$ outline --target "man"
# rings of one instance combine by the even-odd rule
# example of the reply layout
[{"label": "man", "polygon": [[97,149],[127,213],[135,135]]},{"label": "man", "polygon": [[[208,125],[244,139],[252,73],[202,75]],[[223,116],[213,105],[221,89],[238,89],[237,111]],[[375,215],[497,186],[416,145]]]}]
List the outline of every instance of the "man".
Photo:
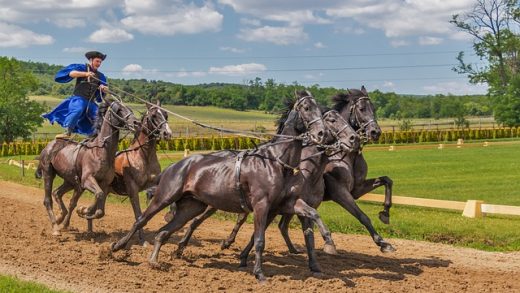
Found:
[{"label": "man", "polygon": [[43,115],[41,115],[52,123],[57,122],[63,127],[67,129],[66,133],[57,135],[56,138],[70,138],[72,133],[77,133],[90,136],[95,133],[94,122],[98,107],[95,101],[102,102],[102,95],[108,91],[108,89],[105,75],[98,70],[106,56],[98,51],[88,51],[85,55],[89,62],[88,64],[71,64],[58,72],[55,77],[55,81],[61,83],[67,83],[71,81],[75,78],[76,82],[73,95],[66,99],[50,112]]}]

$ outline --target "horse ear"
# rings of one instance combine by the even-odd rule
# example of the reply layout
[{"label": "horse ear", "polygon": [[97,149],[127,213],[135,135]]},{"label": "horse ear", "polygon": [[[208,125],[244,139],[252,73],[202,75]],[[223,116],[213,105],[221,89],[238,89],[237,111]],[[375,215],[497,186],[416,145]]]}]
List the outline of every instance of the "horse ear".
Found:
[{"label": "horse ear", "polygon": [[366,95],[368,94],[365,87],[363,86],[365,85],[362,85],[361,90],[362,93]]},{"label": "horse ear", "polygon": [[147,101],[146,106],[148,110],[151,108],[151,103],[148,103]]},{"label": "horse ear", "polygon": [[306,95],[312,97],[312,94],[307,90],[305,90]]},{"label": "horse ear", "polygon": [[157,106],[161,106],[161,102],[160,99],[157,99],[156,104]]}]

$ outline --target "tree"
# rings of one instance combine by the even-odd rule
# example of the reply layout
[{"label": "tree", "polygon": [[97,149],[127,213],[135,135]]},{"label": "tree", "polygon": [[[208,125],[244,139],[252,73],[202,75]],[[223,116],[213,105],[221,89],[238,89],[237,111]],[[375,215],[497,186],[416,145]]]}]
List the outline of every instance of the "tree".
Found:
[{"label": "tree", "polygon": [[451,22],[461,30],[474,37],[473,48],[477,56],[482,60],[486,61],[487,65],[483,67],[476,67],[465,62],[463,51],[458,56],[459,65],[453,69],[459,73],[467,75],[472,83],[487,83],[489,87],[489,94],[492,99],[495,118],[499,123],[511,126],[519,126],[520,122],[509,119],[513,116],[520,117],[520,109],[516,105],[516,98],[510,95],[518,92],[517,82],[511,82],[518,78],[520,67],[520,37],[518,33],[520,14],[520,0],[477,0],[472,11],[464,15],[454,15]]},{"label": "tree", "polygon": [[4,57],[0,57],[0,142],[11,142],[18,137],[27,138],[42,124],[43,120],[40,115],[44,112],[44,106],[34,101],[29,100],[27,96],[29,91],[36,89],[38,83],[35,77],[31,73],[24,70],[18,61]]}]

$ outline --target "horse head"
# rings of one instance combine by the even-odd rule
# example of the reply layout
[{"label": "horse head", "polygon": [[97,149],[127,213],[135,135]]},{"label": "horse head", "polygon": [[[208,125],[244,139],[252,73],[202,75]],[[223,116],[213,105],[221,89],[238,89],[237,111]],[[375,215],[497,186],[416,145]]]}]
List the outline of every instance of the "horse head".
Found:
[{"label": "horse head", "polygon": [[316,143],[320,144],[324,142],[326,129],[323,122],[320,109],[311,93],[305,90],[295,92],[296,96],[296,100],[287,119],[286,124],[292,120],[294,121],[294,125],[296,130],[301,133],[307,132],[311,140]]},{"label": "horse head", "polygon": [[344,118],[341,115],[338,111],[334,110],[327,110],[322,114],[323,121],[325,125],[329,130],[333,139],[339,145],[342,150],[347,151],[358,151],[360,147],[360,137],[356,132]]},{"label": "horse head", "polygon": [[161,104],[159,99],[155,105],[151,104],[147,104],[147,113],[143,119],[142,126],[146,134],[150,137],[157,139],[170,139],[172,135],[172,131],[168,124],[168,114],[165,110],[161,108]]},{"label": "horse head", "polygon": [[362,86],[360,90],[356,89],[349,89],[346,94],[338,94],[332,98],[335,103],[334,109],[340,112],[342,115],[356,131],[370,140],[377,141],[381,133],[381,129],[376,120],[375,109],[364,86]]},{"label": "horse head", "polygon": [[134,132],[139,128],[141,123],[135,116],[133,112],[129,107],[118,101],[114,100],[115,101],[105,101],[103,105],[99,109],[100,113],[109,124],[113,127],[120,129],[125,129]]}]

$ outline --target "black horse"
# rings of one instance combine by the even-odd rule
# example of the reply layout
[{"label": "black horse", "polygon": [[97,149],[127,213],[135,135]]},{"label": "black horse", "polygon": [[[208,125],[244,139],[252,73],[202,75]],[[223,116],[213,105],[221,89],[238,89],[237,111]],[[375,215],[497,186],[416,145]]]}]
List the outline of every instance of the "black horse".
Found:
[{"label": "black horse", "polygon": [[[323,174],[328,161],[329,151],[333,152],[342,150],[348,152],[353,152],[357,153],[359,151],[360,141],[359,137],[356,133],[337,111],[325,109],[323,116],[323,121],[332,134],[331,138],[336,141],[337,146],[336,150],[321,150],[319,146],[311,145],[304,147],[299,168],[300,182],[293,185],[289,192],[288,199],[277,209],[280,214],[289,215],[295,214],[293,207],[298,199],[302,200],[311,207],[317,208],[323,199],[325,186],[324,185]],[[310,213],[308,217],[299,216],[304,233],[307,250],[309,257],[309,266],[313,272],[321,272],[314,253],[314,238],[312,228],[312,221],[316,222],[321,221],[317,213]],[[206,219],[216,212],[215,208],[211,207],[206,210],[204,214],[193,220],[185,235],[181,240],[175,253],[175,257],[180,257],[190,238],[195,229]],[[332,254],[337,253],[329,231],[320,230],[325,241],[325,252]],[[253,246],[253,237],[240,257],[241,261],[241,266],[247,266],[247,258]],[[248,214],[249,213],[245,213],[238,217],[241,226]],[[274,219],[275,213],[271,213],[268,220],[268,224]]]},{"label": "black horse", "polygon": [[[208,205],[227,212],[240,213],[253,210],[254,215],[254,235],[256,254],[254,273],[258,280],[265,281],[262,266],[262,261],[265,242],[265,231],[270,212],[284,202],[292,181],[299,176],[293,172],[300,162],[302,146],[302,135],[308,136],[313,142],[324,143],[325,131],[319,108],[310,93],[305,91],[296,93],[298,98],[289,113],[283,129],[270,145],[251,152],[237,155],[223,156],[211,154],[190,156],[166,168],[163,172],[150,205],[136,222],[127,235],[112,245],[112,251],[116,251],[124,247],[135,232],[145,226],[148,221],[161,210],[175,202],[178,210],[171,221],[162,227],[155,238],[155,246],[149,261],[152,265],[157,264],[157,259],[160,248],[170,235],[184,226],[187,222],[205,211]],[[300,200],[294,208],[302,215],[313,209]]]},{"label": "black horse", "polygon": [[[366,228],[375,242],[383,253],[395,251],[394,247],[379,235],[373,226],[370,219],[359,207],[355,201],[363,195],[380,186],[385,186],[385,195],[384,210],[379,213],[380,220],[385,224],[389,224],[389,210],[391,206],[392,187],[393,181],[387,176],[371,179],[366,179],[368,168],[366,161],[363,156],[362,152],[354,153],[345,153],[340,153],[329,159],[324,176],[325,182],[325,200],[331,200],[339,204],[359,220]],[[371,140],[377,141],[381,133],[381,129],[377,123],[373,105],[364,86],[360,90],[351,89],[345,94],[336,95],[332,99],[335,103],[334,107],[341,115],[366,141]],[[289,239],[288,228],[291,217],[284,216],[278,224],[290,251],[297,252]]]},{"label": "black horse", "polygon": [[[375,242],[380,247],[382,252],[391,252],[396,250],[378,234],[367,215],[358,206],[355,201],[363,195],[380,186],[385,186],[385,198],[384,209],[378,216],[383,223],[389,224],[389,210],[391,206],[392,180],[386,176],[373,179],[366,179],[368,167],[361,151],[359,152],[347,152],[339,153],[330,158],[325,169],[325,194],[324,201],[333,200],[339,204],[358,219],[367,229]],[[372,140],[376,141],[382,132],[376,120],[374,107],[369,98],[366,90],[363,86],[361,90],[351,89],[344,94],[338,94],[331,99],[335,102],[334,109],[340,112],[342,117],[362,136],[364,141]],[[294,246],[289,238],[288,227],[293,215],[283,215],[279,223],[281,233],[291,253],[300,253]],[[247,218],[247,214],[243,214],[238,217],[237,222],[232,232],[222,244],[222,249],[226,249],[233,243],[240,228]],[[323,250],[328,253],[334,253],[336,249],[327,242]]]}]

